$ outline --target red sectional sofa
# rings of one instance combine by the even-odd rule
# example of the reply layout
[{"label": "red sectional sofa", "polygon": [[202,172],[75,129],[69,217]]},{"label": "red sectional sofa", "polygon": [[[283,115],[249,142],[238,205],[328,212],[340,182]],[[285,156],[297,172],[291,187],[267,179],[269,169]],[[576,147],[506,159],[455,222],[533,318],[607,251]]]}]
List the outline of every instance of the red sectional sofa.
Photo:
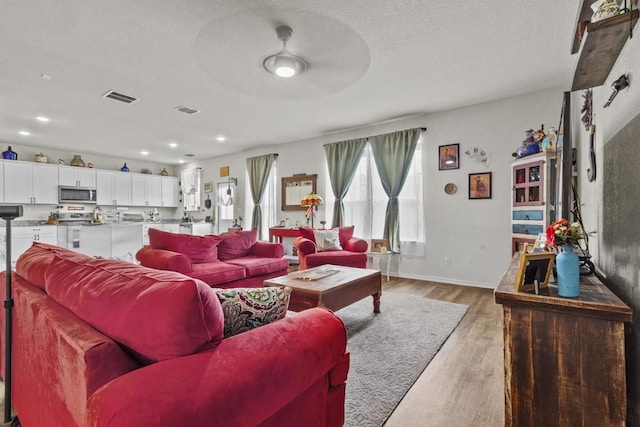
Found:
[{"label": "red sectional sofa", "polygon": [[[201,281],[174,272],[160,271],[120,261],[96,259],[55,246],[35,243],[19,258],[13,276],[13,370],[12,403],[23,427],[60,426],[195,426],[342,426],[344,419],[345,383],[349,365],[344,325],[331,311],[314,308],[223,340],[223,313],[215,291]],[[0,287],[5,288],[5,272],[0,275]],[[1,335],[4,349],[4,324]]]},{"label": "red sectional sofa", "polygon": [[287,274],[288,260],[283,258],[284,250],[283,244],[257,241],[257,230],[231,232],[218,235],[197,236],[172,233],[150,228],[149,233],[150,244],[145,246],[136,253],[137,260],[143,265],[155,269],[175,271],[203,281],[213,287],[222,288],[247,287],[262,287],[265,280]]}]

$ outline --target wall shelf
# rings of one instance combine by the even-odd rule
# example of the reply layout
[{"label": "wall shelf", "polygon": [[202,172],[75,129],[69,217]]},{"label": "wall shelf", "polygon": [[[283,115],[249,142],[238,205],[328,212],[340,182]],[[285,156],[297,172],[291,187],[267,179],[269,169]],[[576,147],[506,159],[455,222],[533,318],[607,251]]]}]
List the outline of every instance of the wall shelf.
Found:
[{"label": "wall shelf", "polygon": [[[604,83],[627,40],[631,30],[637,22],[639,14],[638,10],[634,10],[629,13],[625,13],[593,23],[588,23],[582,40],[578,63],[575,71],[572,89],[574,91],[600,86]],[[576,45],[575,41],[579,39],[577,34],[580,21],[578,21],[576,27],[576,36],[574,40],[574,51]],[[583,2],[582,10],[584,11],[587,2]],[[583,18],[581,13],[579,20]]]}]

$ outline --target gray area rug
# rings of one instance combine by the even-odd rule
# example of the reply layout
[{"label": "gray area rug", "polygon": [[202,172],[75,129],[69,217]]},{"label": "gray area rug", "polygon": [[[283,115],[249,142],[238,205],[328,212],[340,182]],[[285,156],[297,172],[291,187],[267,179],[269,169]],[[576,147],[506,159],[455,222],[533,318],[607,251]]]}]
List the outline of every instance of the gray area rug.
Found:
[{"label": "gray area rug", "polygon": [[348,336],[347,347],[351,354],[351,363],[347,380],[345,418],[345,427],[378,427],[382,426],[466,313],[468,306],[433,300],[408,292],[386,292],[381,297],[381,313],[373,313],[372,297],[367,298],[336,312],[346,325]]}]

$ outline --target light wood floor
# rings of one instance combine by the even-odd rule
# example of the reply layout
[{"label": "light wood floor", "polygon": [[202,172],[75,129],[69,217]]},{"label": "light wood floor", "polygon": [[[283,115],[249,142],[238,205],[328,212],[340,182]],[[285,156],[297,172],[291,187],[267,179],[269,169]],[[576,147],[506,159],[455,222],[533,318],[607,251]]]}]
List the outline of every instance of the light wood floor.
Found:
[{"label": "light wood floor", "polygon": [[383,281],[382,310],[384,310],[384,293],[405,289],[420,293],[428,298],[469,305],[469,310],[458,326],[404,398],[386,423],[384,427],[463,427],[504,426],[504,380],[502,317],[502,308],[494,302],[492,289],[487,289],[444,284],[406,279],[393,278],[390,282]]}]

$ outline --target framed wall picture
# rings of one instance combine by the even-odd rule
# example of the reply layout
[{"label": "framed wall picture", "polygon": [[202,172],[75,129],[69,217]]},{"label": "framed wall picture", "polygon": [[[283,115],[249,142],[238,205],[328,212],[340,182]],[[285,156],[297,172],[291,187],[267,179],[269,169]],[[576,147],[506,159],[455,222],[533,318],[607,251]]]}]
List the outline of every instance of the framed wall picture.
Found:
[{"label": "framed wall picture", "polygon": [[538,295],[539,289],[548,287],[548,283],[555,259],[555,252],[535,252],[533,253],[523,253],[520,255],[519,266],[514,285],[514,291],[519,292],[523,291],[528,292],[533,291]]},{"label": "framed wall picture", "polygon": [[388,249],[388,240],[386,239],[371,239],[370,251],[373,252],[385,253]]},{"label": "framed wall picture", "polygon": [[459,144],[451,144],[439,146],[439,170],[444,170],[459,169]]},{"label": "framed wall picture", "polygon": [[213,183],[211,182],[205,182],[204,185],[204,192],[207,193],[211,193],[213,190]]},{"label": "framed wall picture", "polygon": [[281,177],[281,196],[282,210],[285,211],[305,210],[308,208],[301,205],[301,199],[309,193],[316,193],[317,174],[310,175],[302,174],[295,174],[290,177]]},{"label": "framed wall picture", "polygon": [[492,172],[484,172],[482,173],[473,173],[469,174],[469,199],[491,199],[492,195]]}]

